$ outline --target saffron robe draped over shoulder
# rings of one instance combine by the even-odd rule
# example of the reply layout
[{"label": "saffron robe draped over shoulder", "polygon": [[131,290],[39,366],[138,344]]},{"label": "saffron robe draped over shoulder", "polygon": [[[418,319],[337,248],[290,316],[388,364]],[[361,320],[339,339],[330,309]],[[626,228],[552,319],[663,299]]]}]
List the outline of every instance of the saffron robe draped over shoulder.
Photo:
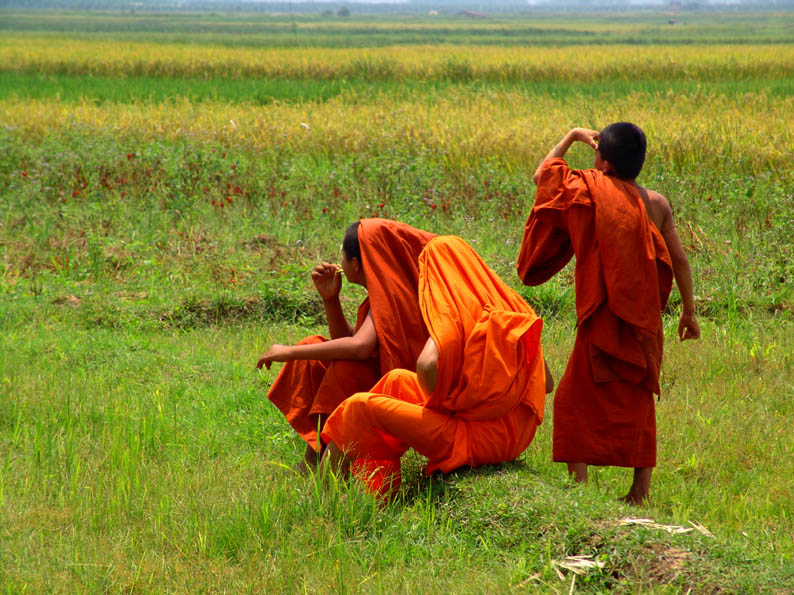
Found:
[{"label": "saffron robe draped over shoulder", "polygon": [[429,396],[421,387],[415,373],[398,368],[384,376],[371,391],[355,395],[340,405],[327,421],[323,434],[324,441],[332,440],[350,456],[378,461],[399,479],[399,458],[410,447],[430,459],[425,472],[450,471],[464,465],[475,466],[498,463],[515,458],[529,445],[542,418],[545,398],[545,368],[540,340],[542,322],[524,300],[500,279],[462,239],[444,235],[429,242],[420,257],[419,303],[424,321],[439,351],[437,386]]},{"label": "saffron robe draped over shoulder", "polygon": [[661,314],[672,287],[672,265],[663,239],[647,214],[637,186],[595,170],[573,171],[562,158],[547,159],[541,170],[535,204],[526,224],[517,266],[518,274],[527,286],[545,282],[565,266],[575,253],[576,257],[575,277],[577,324],[578,328],[573,352],[555,394],[553,452],[554,461],[633,467],[653,467],[656,462],[656,431],[653,393],[658,394],[663,345]]},{"label": "saffron robe draped over shoulder", "polygon": [[419,311],[418,295],[419,273],[419,257],[426,244],[435,236],[431,233],[417,229],[400,222],[376,218],[361,220],[358,230],[358,237],[374,324],[376,330],[381,370],[383,374],[395,368],[415,370],[416,360],[427,339],[428,334]]},{"label": "saffron robe draped over shoulder", "polygon": [[[399,222],[382,219],[363,219],[359,225],[358,236],[369,296],[359,307],[356,326],[357,332],[370,311],[378,339],[377,356],[364,361],[344,360],[325,361],[297,360],[285,363],[267,396],[285,416],[288,422],[309,445],[318,450],[318,426],[322,416],[327,417],[340,403],[353,394],[371,389],[383,374],[396,367],[415,369],[415,362],[428,336],[418,305],[419,256],[423,248],[435,235]],[[318,343],[329,339],[317,335],[304,338],[299,344]]]}]

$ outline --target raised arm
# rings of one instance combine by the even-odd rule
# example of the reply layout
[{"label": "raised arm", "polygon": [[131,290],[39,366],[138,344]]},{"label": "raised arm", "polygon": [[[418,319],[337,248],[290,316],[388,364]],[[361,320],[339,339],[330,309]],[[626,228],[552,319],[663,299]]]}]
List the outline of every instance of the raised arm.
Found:
[{"label": "raised arm", "polygon": [[354,328],[344,316],[339,297],[342,281],[341,266],[327,262],[323,262],[316,266],[311,275],[316,288],[322,298],[327,319],[331,339],[353,336]]},{"label": "raised arm", "polygon": [[257,361],[256,367],[261,369],[264,365],[268,370],[273,362],[283,362],[295,360],[338,360],[342,359],[355,360],[361,360],[366,359],[373,355],[377,347],[377,337],[371,313],[356,333],[352,336],[342,337],[319,343],[290,346],[275,344]]},{"label": "raised arm", "polygon": [[678,334],[681,341],[688,339],[696,339],[700,337],[699,325],[696,319],[693,291],[693,283],[690,265],[677,233],[669,204],[665,198],[658,195],[660,199],[657,204],[662,213],[662,224],[660,230],[670,255],[674,275],[682,300],[682,311],[678,328]]},{"label": "raised arm", "polygon": [[560,142],[555,145],[543,159],[539,164],[535,172],[533,179],[537,185],[543,164],[551,158],[562,158],[573,143],[577,141],[582,142],[592,147],[594,150],[597,149],[598,131],[582,128],[574,128],[567,133]]}]

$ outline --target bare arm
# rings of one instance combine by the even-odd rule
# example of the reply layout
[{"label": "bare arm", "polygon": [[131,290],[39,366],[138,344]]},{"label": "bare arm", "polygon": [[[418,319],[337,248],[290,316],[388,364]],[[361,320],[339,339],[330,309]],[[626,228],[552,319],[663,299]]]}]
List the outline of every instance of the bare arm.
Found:
[{"label": "bare arm", "polygon": [[660,230],[670,255],[673,272],[682,300],[682,312],[678,328],[679,337],[681,341],[688,339],[697,339],[700,335],[699,325],[696,319],[693,291],[693,283],[690,265],[676,230],[669,204],[662,196],[659,204],[662,210],[663,218]]},{"label": "bare arm", "polygon": [[368,315],[361,327],[353,336],[341,337],[320,343],[290,346],[275,344],[257,361],[256,367],[261,369],[264,365],[268,370],[273,362],[283,362],[295,360],[338,360],[342,359],[355,360],[361,360],[366,359],[372,355],[377,347],[377,337],[371,315]]},{"label": "bare arm", "polygon": [[554,380],[550,369],[547,362],[544,356],[545,376],[545,390],[546,394],[550,394],[554,388]]},{"label": "bare arm", "polygon": [[317,290],[323,300],[331,339],[353,336],[354,328],[344,316],[339,297],[342,281],[339,265],[324,262],[316,266],[311,276]]},{"label": "bare arm", "polygon": [[534,182],[537,184],[543,164],[548,160],[554,158],[562,158],[573,143],[577,141],[582,142],[590,146],[594,149],[597,149],[598,132],[594,130],[579,128],[574,128],[567,133],[560,142],[555,145],[543,159],[538,166],[533,177]]},{"label": "bare arm", "polygon": [[429,396],[432,393],[437,385],[438,375],[438,366],[439,352],[432,338],[429,337],[424,347],[417,360],[417,377],[420,385]]}]

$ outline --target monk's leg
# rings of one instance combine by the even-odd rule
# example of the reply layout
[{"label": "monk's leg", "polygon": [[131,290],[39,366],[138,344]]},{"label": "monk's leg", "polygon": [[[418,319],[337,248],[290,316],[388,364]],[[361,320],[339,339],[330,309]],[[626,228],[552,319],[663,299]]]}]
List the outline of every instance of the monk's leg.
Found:
[{"label": "monk's leg", "polygon": [[[295,470],[302,475],[306,475],[310,473],[316,473],[317,467],[323,456],[326,446],[320,438],[318,433],[312,443],[307,442],[306,448],[304,454],[304,458],[294,466]],[[321,429],[327,416],[317,415],[317,425]]]},{"label": "monk's leg", "polygon": [[651,477],[653,469],[652,467],[646,467],[642,468],[635,468],[633,482],[628,494],[621,499],[630,505],[640,506],[649,500],[649,493]]},{"label": "monk's leg", "polygon": [[575,480],[579,483],[587,483],[588,479],[588,465],[585,463],[567,463],[568,468],[569,476],[574,476]]},{"label": "monk's leg", "polygon": [[321,462],[321,468],[331,471],[338,476],[346,476],[348,472],[353,459],[345,455],[341,448],[338,447],[335,442],[331,441],[324,450]]}]

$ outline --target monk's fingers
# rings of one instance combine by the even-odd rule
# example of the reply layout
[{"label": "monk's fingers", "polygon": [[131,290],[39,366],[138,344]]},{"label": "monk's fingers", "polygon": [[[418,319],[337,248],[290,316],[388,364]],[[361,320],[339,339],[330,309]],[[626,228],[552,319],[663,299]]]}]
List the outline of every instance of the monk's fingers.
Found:
[{"label": "monk's fingers", "polygon": [[326,262],[324,262],[319,265],[317,265],[312,273],[313,279],[317,279],[321,277],[332,277],[340,267],[334,264]]}]

